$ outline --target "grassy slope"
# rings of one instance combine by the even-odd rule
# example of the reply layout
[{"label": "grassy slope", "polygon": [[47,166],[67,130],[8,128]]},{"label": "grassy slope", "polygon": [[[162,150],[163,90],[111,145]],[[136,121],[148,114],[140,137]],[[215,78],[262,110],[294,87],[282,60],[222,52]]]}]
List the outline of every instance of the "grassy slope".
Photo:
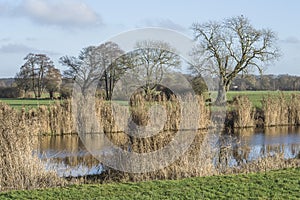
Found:
[{"label": "grassy slope", "polygon": [[194,178],[189,178],[181,180],[157,181],[134,183],[121,183],[98,185],[94,184],[73,186],[62,188],[28,191],[16,191],[0,194],[0,199],[81,199],[167,199],[222,199],[220,198],[241,199],[257,198],[264,199],[300,199],[300,168],[296,169],[288,169],[261,173],[242,175],[218,176]]}]

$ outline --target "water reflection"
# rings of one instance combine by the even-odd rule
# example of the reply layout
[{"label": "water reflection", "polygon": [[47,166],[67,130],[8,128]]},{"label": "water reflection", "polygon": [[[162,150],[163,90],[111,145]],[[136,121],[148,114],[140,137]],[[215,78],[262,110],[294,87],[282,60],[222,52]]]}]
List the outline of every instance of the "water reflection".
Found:
[{"label": "water reflection", "polygon": [[99,174],[102,170],[102,166],[100,162],[96,159],[88,152],[78,136],[76,135],[67,135],[63,136],[43,136],[39,137],[38,154],[41,160],[45,162],[46,169],[53,169],[57,172],[59,176],[76,176],[88,174]]},{"label": "water reflection", "polygon": [[[240,164],[249,162],[268,155],[283,154],[285,158],[294,158],[300,156],[300,128],[292,127],[276,127],[263,130],[243,129],[237,130],[234,135],[223,134],[216,138],[212,145],[213,145],[217,152],[213,161],[216,165],[220,163],[231,166],[235,166]],[[37,149],[39,157],[43,160],[47,169],[52,169],[56,170],[59,176],[74,176],[92,174],[99,174],[103,169],[102,164],[89,153],[77,135],[68,135],[64,136],[45,136],[39,137],[39,145]],[[94,137],[90,137],[91,141]]]}]

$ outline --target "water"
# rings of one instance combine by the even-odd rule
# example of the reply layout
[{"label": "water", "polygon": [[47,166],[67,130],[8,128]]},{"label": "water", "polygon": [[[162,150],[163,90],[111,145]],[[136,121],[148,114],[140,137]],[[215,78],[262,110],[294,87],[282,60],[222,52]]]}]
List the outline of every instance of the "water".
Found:
[{"label": "water", "polygon": [[[226,147],[227,151],[223,156],[226,156],[231,166],[235,166],[247,162],[255,160],[268,155],[272,155],[280,153],[283,154],[286,159],[298,157],[300,156],[300,128],[290,127],[280,127],[278,128],[269,128],[265,130],[258,130],[250,129],[238,130],[236,134],[232,135],[224,135],[217,139],[216,143],[219,148]],[[37,147],[37,151],[40,158],[45,164],[46,169],[51,169],[57,172],[59,176],[75,176],[97,174],[101,173],[103,169],[101,162],[94,158],[87,150],[77,135],[67,135],[63,136],[47,136],[39,137],[39,146]]]}]

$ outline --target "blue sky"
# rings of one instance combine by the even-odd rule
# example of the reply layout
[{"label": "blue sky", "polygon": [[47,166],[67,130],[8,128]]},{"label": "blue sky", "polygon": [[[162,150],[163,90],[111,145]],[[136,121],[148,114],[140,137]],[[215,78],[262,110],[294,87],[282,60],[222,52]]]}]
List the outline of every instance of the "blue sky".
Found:
[{"label": "blue sky", "polygon": [[66,55],[77,56],[81,48],[91,45],[97,45],[113,36],[125,31],[145,27],[162,27],[176,30],[192,37],[191,25],[195,22],[206,22],[210,20],[219,20],[241,14],[249,18],[255,28],[270,28],[278,34],[280,47],[283,55],[278,63],[269,67],[265,73],[282,74],[291,74],[300,75],[300,1],[288,0],[283,1],[259,0],[208,0],[188,0],[182,1],[160,0],[142,1],[133,0],[123,1],[109,0],[111,1],[89,0],[0,0],[0,77],[13,77],[24,62],[23,58],[30,52],[39,52],[48,54],[59,69],[65,70],[58,62],[59,57]]}]

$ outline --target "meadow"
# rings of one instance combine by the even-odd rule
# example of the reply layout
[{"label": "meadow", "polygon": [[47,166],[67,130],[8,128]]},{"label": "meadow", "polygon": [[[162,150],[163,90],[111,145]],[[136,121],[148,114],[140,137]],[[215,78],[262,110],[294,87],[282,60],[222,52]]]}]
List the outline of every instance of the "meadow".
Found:
[{"label": "meadow", "polygon": [[[273,95],[277,96],[281,94],[283,94],[287,96],[287,97],[292,94],[300,94],[300,91],[230,91],[227,93],[227,97],[228,101],[230,101],[235,97],[240,95],[247,96],[252,103],[254,107],[260,108],[262,107],[262,103],[261,102],[264,96]],[[61,100],[41,99],[28,99],[16,98],[12,99],[6,98],[0,98],[0,102],[3,102],[15,108],[20,109],[23,107],[29,107],[33,108],[42,105],[48,105],[52,104],[56,101],[60,101]],[[125,101],[114,101],[120,105],[125,106],[129,104]]]},{"label": "meadow", "polygon": [[14,99],[6,98],[2,98],[1,100],[0,98],[0,102],[3,102],[13,107],[13,108],[20,109],[23,107],[26,107],[27,109],[32,108],[34,108],[38,106],[44,105],[48,105],[52,104],[56,101],[58,101],[59,100],[43,99],[31,99],[13,98]]},{"label": "meadow", "polygon": [[247,96],[252,103],[254,107],[260,108],[262,107],[262,103],[261,102],[264,96],[272,95],[278,96],[281,94],[282,94],[286,95],[287,99],[291,94],[300,94],[300,91],[229,91],[227,94],[227,98],[229,101],[233,99],[235,96],[244,95],[242,96]]},{"label": "meadow", "polygon": [[188,178],[179,180],[157,181],[152,181],[133,183],[90,184],[74,185],[66,187],[45,189],[26,191],[13,191],[0,193],[0,199],[229,199],[248,199],[252,198],[259,199],[300,199],[300,168],[290,168],[275,171],[234,175],[224,175],[205,177]]}]

